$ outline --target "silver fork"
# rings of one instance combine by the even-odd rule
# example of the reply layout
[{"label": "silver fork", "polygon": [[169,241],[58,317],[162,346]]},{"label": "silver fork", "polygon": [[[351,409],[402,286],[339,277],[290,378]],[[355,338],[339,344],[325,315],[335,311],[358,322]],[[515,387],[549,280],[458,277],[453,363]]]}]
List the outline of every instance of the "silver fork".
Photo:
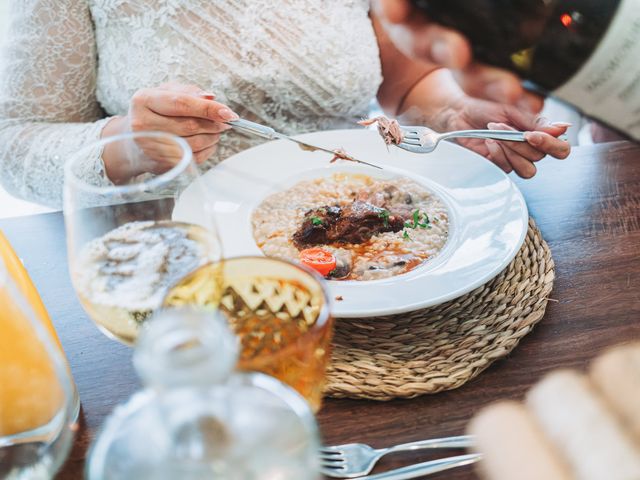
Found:
[{"label": "silver fork", "polygon": [[449,448],[470,448],[473,444],[473,436],[459,436],[425,440],[408,443],[380,449],[375,449],[366,444],[356,443],[334,446],[325,446],[320,449],[321,469],[322,473],[327,476],[341,478],[352,478],[364,475],[370,472],[381,457],[390,453],[426,449]]},{"label": "silver fork", "polygon": [[[464,130],[448,132],[440,134],[424,126],[401,126],[401,130],[403,134],[403,138],[401,143],[396,145],[400,148],[415,153],[430,153],[434,151],[439,143],[443,140],[455,138],[477,138],[501,140],[506,141],[523,142],[527,141],[524,136],[526,132],[509,130]],[[562,134],[559,139],[566,141],[568,136]]]}]

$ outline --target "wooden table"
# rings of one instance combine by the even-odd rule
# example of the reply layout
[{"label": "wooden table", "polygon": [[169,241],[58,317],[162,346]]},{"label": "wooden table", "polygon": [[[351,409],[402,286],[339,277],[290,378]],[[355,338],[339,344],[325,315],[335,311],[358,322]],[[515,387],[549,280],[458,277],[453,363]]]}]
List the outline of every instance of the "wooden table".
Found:
[{"label": "wooden table", "polygon": [[[528,388],[550,370],[560,367],[582,368],[605,347],[640,337],[640,146],[625,141],[601,145],[576,148],[569,159],[562,162],[548,159],[540,163],[540,173],[531,181],[517,181],[525,196],[531,213],[551,247],[557,268],[556,284],[545,317],[531,334],[527,335],[509,357],[496,363],[478,377],[457,390],[411,400],[380,402],[328,399],[318,417],[325,442],[331,443],[359,441],[381,446],[431,437],[461,434],[467,422],[477,410],[492,401],[503,398],[520,399]],[[61,213],[55,213],[0,221],[0,225],[24,261],[53,319],[70,362],[83,405],[80,427],[73,451],[58,478],[65,479],[81,478],[87,449],[97,430],[116,404],[128,398],[139,386],[131,365],[131,350],[101,335],[80,307],[68,278],[63,219]],[[429,454],[399,454],[382,462],[380,470],[430,458]],[[475,478],[470,466],[428,478],[452,479]]]}]

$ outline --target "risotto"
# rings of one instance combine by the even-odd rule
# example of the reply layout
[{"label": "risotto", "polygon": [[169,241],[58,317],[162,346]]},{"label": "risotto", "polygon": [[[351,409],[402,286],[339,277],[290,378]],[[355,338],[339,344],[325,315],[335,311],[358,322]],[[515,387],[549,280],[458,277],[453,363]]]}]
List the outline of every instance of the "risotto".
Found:
[{"label": "risotto", "polygon": [[336,280],[370,280],[390,277],[410,271],[436,255],[444,246],[447,240],[449,224],[447,209],[441,200],[418,183],[403,177],[382,180],[359,174],[334,174],[333,176],[302,181],[287,190],[270,195],[252,213],[253,234],[256,242],[265,255],[306,264],[316,269],[328,278]]}]

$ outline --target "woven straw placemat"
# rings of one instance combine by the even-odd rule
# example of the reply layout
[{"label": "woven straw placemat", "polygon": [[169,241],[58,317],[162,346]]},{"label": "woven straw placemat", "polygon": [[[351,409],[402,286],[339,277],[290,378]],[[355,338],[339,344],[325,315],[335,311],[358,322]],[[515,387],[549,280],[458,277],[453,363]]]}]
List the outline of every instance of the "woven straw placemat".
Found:
[{"label": "woven straw placemat", "polygon": [[457,388],[480,373],[494,361],[507,355],[543,316],[554,281],[554,265],[549,248],[531,218],[527,235],[522,247],[512,262],[497,277],[466,295],[440,305],[408,313],[374,318],[350,319],[337,319],[331,365],[328,370],[328,383],[325,394],[329,396],[383,400],[412,397]]}]

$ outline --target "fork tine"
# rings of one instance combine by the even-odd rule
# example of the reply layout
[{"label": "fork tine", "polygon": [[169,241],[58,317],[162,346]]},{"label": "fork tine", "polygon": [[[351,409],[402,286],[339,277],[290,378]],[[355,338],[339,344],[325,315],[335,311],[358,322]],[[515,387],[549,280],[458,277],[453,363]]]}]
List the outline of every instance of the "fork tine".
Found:
[{"label": "fork tine", "polygon": [[420,135],[416,133],[413,133],[403,132],[403,140],[406,139],[419,139],[420,137]]},{"label": "fork tine", "polygon": [[323,463],[338,464],[342,464],[346,463],[346,457],[343,455],[331,453],[320,452],[318,456],[322,461]]},{"label": "fork tine", "polygon": [[330,454],[335,454],[339,455],[343,454],[343,450],[337,446],[322,446],[319,450],[320,452]]},{"label": "fork tine", "polygon": [[417,134],[408,134],[403,136],[403,140],[409,139],[420,140],[421,136]]},{"label": "fork tine", "polygon": [[411,145],[422,146],[422,142],[417,138],[411,137],[404,137],[401,143],[405,143]]},{"label": "fork tine", "polygon": [[345,468],[346,464],[347,464],[346,459],[338,459],[334,460],[334,459],[320,457],[322,467],[323,466],[333,468]]},{"label": "fork tine", "polygon": [[322,467],[321,466],[320,471],[324,476],[338,478],[345,478],[344,474],[343,474],[341,469],[335,469]]},{"label": "fork tine", "polygon": [[425,149],[424,148],[420,146],[407,144],[403,142],[399,144],[396,146],[404,150],[414,153],[424,153]]},{"label": "fork tine", "polygon": [[346,461],[345,457],[341,455],[336,455],[330,454],[320,453],[318,457],[324,460],[337,463]]}]

